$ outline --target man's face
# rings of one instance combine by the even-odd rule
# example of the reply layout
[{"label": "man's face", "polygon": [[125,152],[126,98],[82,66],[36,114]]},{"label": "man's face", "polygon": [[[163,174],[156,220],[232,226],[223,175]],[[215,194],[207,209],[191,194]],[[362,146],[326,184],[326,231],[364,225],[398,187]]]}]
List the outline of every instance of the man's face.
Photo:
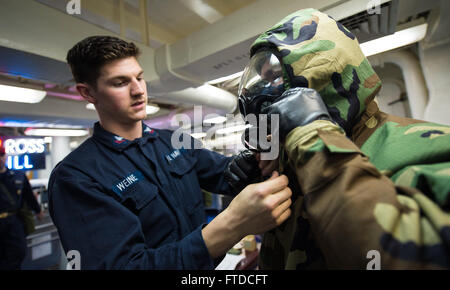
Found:
[{"label": "man's face", "polygon": [[96,89],[92,90],[92,95],[95,100],[95,106],[102,122],[109,122],[125,124],[131,124],[146,118],[147,93],[146,84],[143,75],[143,70],[134,56],[127,58],[116,60],[103,66],[100,71],[100,75],[97,81],[97,85]]},{"label": "man's face", "polygon": [[284,81],[282,64],[276,55],[270,51],[266,50],[262,50],[253,55],[249,63],[246,67],[240,81],[238,92],[239,96],[239,110],[243,116],[250,114],[261,115],[261,110],[270,105],[284,92]]},{"label": "man's face", "polygon": [[284,82],[281,74],[281,71],[275,71],[273,65],[271,65],[269,60],[262,65],[261,70],[261,77],[270,83],[272,87],[276,87]]}]

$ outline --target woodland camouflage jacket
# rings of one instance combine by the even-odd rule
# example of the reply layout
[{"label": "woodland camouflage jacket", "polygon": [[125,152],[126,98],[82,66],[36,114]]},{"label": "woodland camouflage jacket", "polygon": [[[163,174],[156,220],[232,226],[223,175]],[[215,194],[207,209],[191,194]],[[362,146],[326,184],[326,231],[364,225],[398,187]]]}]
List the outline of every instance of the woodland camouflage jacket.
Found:
[{"label": "woodland camouflage jacket", "polygon": [[339,126],[327,121],[316,121],[306,126],[296,128],[287,136],[281,163],[288,173],[292,173],[298,184],[293,195],[292,215],[285,223],[264,235],[260,256],[260,268],[267,269],[337,268],[365,269],[370,260],[370,250],[377,250],[380,254],[381,269],[405,268],[450,268],[450,127],[386,114],[380,111],[374,99],[381,87],[381,81],[362,52],[354,35],[331,17],[313,9],[307,9],[291,14],[258,38],[252,47],[251,54],[263,47],[269,47],[280,55],[284,65],[285,77],[293,88],[299,86],[313,88],[321,94],[333,119]]}]

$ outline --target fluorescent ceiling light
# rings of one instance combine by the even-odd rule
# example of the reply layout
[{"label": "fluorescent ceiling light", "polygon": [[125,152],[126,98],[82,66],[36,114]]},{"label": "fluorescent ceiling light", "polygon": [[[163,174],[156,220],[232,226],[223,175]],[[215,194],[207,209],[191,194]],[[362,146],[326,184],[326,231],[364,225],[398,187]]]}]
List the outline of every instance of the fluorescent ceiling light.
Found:
[{"label": "fluorescent ceiling light", "polygon": [[73,141],[69,143],[69,147],[72,149],[74,149],[78,147],[79,146],[79,142],[77,141]]},{"label": "fluorescent ceiling light", "polygon": [[241,124],[243,125],[238,125],[236,126],[223,128],[216,131],[216,134],[227,134],[235,132],[243,131],[247,128],[251,127],[251,125],[249,124]]},{"label": "fluorescent ceiling light", "polygon": [[181,2],[193,12],[202,18],[210,24],[211,24],[217,21],[222,18],[223,18],[223,15],[213,7],[206,3],[205,4],[203,0],[181,0]]},{"label": "fluorescent ceiling light", "polygon": [[207,84],[212,85],[220,83],[237,78],[242,76],[243,72],[243,71],[227,76],[223,77],[207,82]]},{"label": "fluorescent ceiling light", "polygon": [[46,95],[45,91],[38,90],[26,88],[16,87],[14,86],[0,85],[0,101],[16,102],[25,103],[38,103],[42,101]]},{"label": "fluorescent ceiling light", "polygon": [[77,130],[57,129],[30,129],[32,128],[25,130],[25,135],[30,136],[58,136],[77,137],[86,136],[89,134],[88,130]]},{"label": "fluorescent ceiling light", "polygon": [[384,52],[391,50],[421,41],[425,37],[427,30],[427,23],[425,23],[420,25],[405,29],[397,32],[393,34],[363,43],[360,45],[362,50],[366,57]]},{"label": "fluorescent ceiling light", "polygon": [[218,124],[225,122],[227,119],[226,117],[222,116],[219,116],[210,118],[204,120],[203,123]]},{"label": "fluorescent ceiling light", "polygon": [[157,106],[149,105],[146,106],[146,111],[147,115],[151,115],[156,113],[161,109]]},{"label": "fluorescent ceiling light", "polygon": [[61,123],[40,122],[35,120],[12,120],[1,118],[0,119],[0,127],[18,127],[25,128],[23,127],[40,128],[56,128],[63,129],[61,128],[70,129],[79,129],[84,127],[80,125],[73,125]]},{"label": "fluorescent ceiling light", "polygon": [[198,132],[200,133],[191,133],[190,135],[194,138],[198,139],[203,138],[207,136],[207,133],[203,132]]},{"label": "fluorescent ceiling light", "polygon": [[[158,106],[151,105],[147,105],[146,107],[146,111],[147,115],[149,115],[157,113],[160,109]],[[86,109],[91,110],[95,110],[95,106],[91,103],[90,103],[86,105]]]}]

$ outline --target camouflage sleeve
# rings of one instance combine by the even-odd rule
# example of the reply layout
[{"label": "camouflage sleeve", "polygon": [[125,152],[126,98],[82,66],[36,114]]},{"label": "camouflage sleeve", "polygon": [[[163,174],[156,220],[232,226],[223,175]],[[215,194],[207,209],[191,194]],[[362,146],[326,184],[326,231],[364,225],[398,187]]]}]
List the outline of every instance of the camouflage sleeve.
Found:
[{"label": "camouflage sleeve", "polygon": [[[369,261],[368,256],[369,251],[375,250],[379,253],[381,269],[450,268],[450,215],[424,193],[412,186],[398,186],[389,178],[379,172],[376,168],[354,143],[347,139],[340,128],[328,121],[316,121],[311,124],[294,129],[287,137],[285,146],[290,166],[295,169],[299,184],[304,194],[304,215],[309,221],[314,238],[324,256],[327,266],[331,268],[351,268],[366,269]],[[450,178],[447,173],[439,183],[446,184],[446,189],[441,185],[441,189],[448,190]],[[406,180],[406,171],[395,177]],[[448,172],[450,163],[447,167],[438,169]]]}]

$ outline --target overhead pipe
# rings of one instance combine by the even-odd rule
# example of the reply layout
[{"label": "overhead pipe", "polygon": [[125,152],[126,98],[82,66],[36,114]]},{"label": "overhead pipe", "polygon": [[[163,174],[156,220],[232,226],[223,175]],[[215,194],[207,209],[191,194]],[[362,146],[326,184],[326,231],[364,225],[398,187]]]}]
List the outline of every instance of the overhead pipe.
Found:
[{"label": "overhead pipe", "polygon": [[223,89],[218,88],[211,85],[205,84],[196,88],[189,88],[178,91],[165,93],[161,95],[156,95],[156,98],[162,98],[166,100],[170,100],[197,105],[200,105],[213,108],[222,110],[224,115],[228,113],[232,113],[236,111],[237,107],[237,97],[233,94]]},{"label": "overhead pipe", "polygon": [[419,119],[424,119],[425,111],[428,104],[429,97],[425,79],[423,73],[419,60],[412,52],[405,50],[400,50],[398,51],[389,52],[379,55],[370,57],[370,62],[375,65],[381,65],[384,63],[392,63],[398,66],[401,70],[405,83],[406,91],[408,95],[412,118]]},{"label": "overhead pipe", "polygon": [[155,54],[155,67],[160,79],[149,82],[149,94],[157,98],[161,98],[189,104],[200,105],[222,110],[224,114],[234,112],[237,107],[237,97],[228,91],[204,83],[201,79],[191,74],[185,74],[178,72],[173,69],[173,56],[171,53],[170,46],[166,45],[163,49],[157,50]]},{"label": "overhead pipe", "polygon": [[144,121],[144,123],[153,128],[162,129],[170,129],[174,130],[184,125],[185,126],[188,119],[190,127],[185,129],[201,127],[206,116],[213,116],[211,115],[224,116],[224,111],[219,109],[215,109],[210,107],[194,106],[194,108],[182,111],[176,110],[173,111],[169,114],[152,118]]}]

